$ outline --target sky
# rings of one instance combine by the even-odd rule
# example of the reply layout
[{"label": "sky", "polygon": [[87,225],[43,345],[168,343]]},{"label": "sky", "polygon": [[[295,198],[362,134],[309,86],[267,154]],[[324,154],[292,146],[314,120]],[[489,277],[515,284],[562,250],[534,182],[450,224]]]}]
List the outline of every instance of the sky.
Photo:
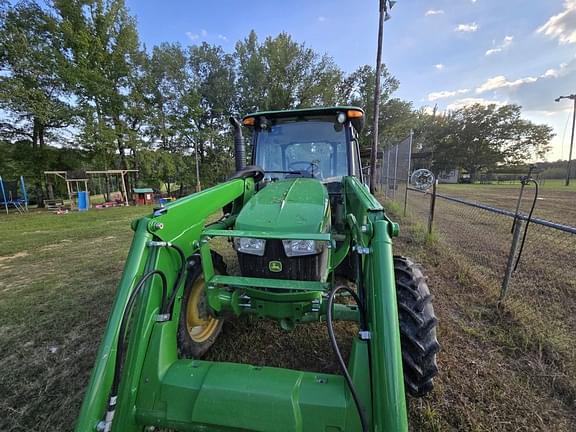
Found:
[{"label": "sky", "polygon": [[[552,126],[556,134],[546,160],[567,159],[570,140],[572,104],[570,100],[554,101],[558,96],[576,93],[576,0],[398,0],[390,12],[392,18],[385,23],[383,59],[390,71],[400,82],[400,88],[394,96],[411,101],[416,107],[437,105],[440,110],[448,110],[472,103],[514,103],[522,106],[524,118]],[[161,1],[126,0],[131,13],[136,16],[141,40],[149,48],[162,42],[179,42],[184,45],[206,42],[220,45],[227,51],[233,51],[235,42],[245,38],[253,28],[261,39],[284,31],[318,52],[329,54],[344,71],[349,72],[364,64],[375,65],[378,18],[378,0],[334,0],[248,1],[216,0],[212,1],[168,0]]]}]

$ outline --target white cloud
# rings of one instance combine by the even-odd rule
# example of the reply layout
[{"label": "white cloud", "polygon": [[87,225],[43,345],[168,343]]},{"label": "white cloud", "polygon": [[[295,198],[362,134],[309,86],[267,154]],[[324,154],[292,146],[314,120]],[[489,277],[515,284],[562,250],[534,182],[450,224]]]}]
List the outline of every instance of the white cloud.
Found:
[{"label": "white cloud", "polygon": [[326,21],[326,17],[324,16],[320,16],[316,19],[320,22],[324,22]]},{"label": "white cloud", "polygon": [[221,34],[219,34],[218,33],[217,38],[223,41],[227,41],[228,39],[227,37]]},{"label": "white cloud", "polygon": [[546,70],[540,77],[541,78],[548,79],[552,79],[559,78],[564,76],[568,73],[573,71],[575,67],[569,68],[569,63],[561,63],[558,68],[551,68]]},{"label": "white cloud", "polygon": [[458,89],[460,90],[450,91],[445,91],[433,92],[428,94],[428,101],[432,102],[440,99],[452,97],[460,94],[464,94],[469,92],[471,90],[467,89]]},{"label": "white cloud", "polygon": [[188,31],[184,34],[192,41],[196,41],[200,36],[189,31]]},{"label": "white cloud", "polygon": [[551,68],[551,69],[546,70],[546,72],[541,76],[544,78],[556,78],[560,76],[560,72],[556,69]]},{"label": "white cloud", "polygon": [[514,81],[508,81],[505,76],[501,75],[489,79],[482,84],[476,89],[476,93],[479,94],[499,89],[506,88],[512,88],[520,86],[526,84],[535,82],[539,79],[535,77],[529,77],[518,79]]},{"label": "white cloud", "polygon": [[445,13],[444,10],[428,10],[425,12],[425,16],[443,15]]},{"label": "white cloud", "polygon": [[201,29],[201,32],[200,33],[202,37],[206,37],[208,34],[208,33],[205,29]]},{"label": "white cloud", "polygon": [[487,56],[489,56],[496,53],[501,52],[510,47],[515,37],[511,36],[505,36],[505,37],[501,43],[494,48],[487,50],[485,54]]},{"label": "white cloud", "polygon": [[428,106],[424,106],[421,108],[424,113],[430,115],[434,114],[436,110],[435,109],[434,107]]},{"label": "white cloud", "polygon": [[475,32],[479,29],[477,23],[473,22],[474,23],[463,24],[459,24],[454,30],[458,32]]},{"label": "white cloud", "polygon": [[482,98],[464,98],[455,101],[447,106],[447,111],[453,111],[471,105],[478,104],[487,106],[493,104],[497,106],[502,106],[506,104],[506,102],[497,100],[490,100]]},{"label": "white cloud", "polygon": [[537,30],[537,33],[543,34],[554,39],[558,39],[560,44],[565,44],[576,43],[576,0],[565,0],[564,5],[564,11],[549,18],[547,22]]},{"label": "white cloud", "polygon": [[434,65],[435,69],[441,71],[439,70],[443,70],[445,68],[444,64],[438,64]]}]

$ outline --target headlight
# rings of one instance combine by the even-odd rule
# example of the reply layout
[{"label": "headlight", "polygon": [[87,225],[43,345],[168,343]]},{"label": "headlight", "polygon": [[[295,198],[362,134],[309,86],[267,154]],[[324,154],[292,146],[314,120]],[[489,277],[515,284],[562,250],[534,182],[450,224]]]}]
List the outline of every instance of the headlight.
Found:
[{"label": "headlight", "polygon": [[262,239],[252,238],[244,238],[240,237],[238,238],[234,238],[234,243],[235,249],[239,252],[260,256],[264,255],[266,241]]},{"label": "headlight", "polygon": [[282,240],[283,244],[287,257],[302,256],[309,255],[313,255],[321,252],[322,248],[322,242],[317,242],[313,240]]}]

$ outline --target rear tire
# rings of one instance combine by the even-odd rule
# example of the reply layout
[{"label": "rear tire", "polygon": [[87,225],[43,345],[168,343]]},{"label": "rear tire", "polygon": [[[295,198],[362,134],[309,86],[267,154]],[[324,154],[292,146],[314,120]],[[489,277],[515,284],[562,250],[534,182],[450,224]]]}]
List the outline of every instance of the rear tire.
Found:
[{"label": "rear tire", "polygon": [[[177,338],[178,353],[181,358],[201,358],[215,342],[222,329],[223,319],[214,317],[210,312],[205,294],[205,284],[199,259],[189,271],[184,290],[180,314]],[[226,274],[226,266],[222,258],[219,254],[211,252],[215,274]]]},{"label": "rear tire", "polygon": [[416,397],[422,397],[433,390],[433,379],[438,373],[436,355],[440,348],[436,334],[437,319],[432,304],[432,298],[426,280],[421,270],[410,258],[395,255],[394,263],[399,320],[405,388],[410,395]]}]

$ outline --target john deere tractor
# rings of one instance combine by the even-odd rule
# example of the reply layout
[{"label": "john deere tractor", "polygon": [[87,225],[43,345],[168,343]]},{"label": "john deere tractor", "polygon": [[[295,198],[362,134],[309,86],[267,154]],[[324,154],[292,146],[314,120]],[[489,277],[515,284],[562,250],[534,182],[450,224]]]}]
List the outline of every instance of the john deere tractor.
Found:
[{"label": "john deere tractor", "polygon": [[[236,171],[226,182],[155,209],[150,215],[133,222],[134,237],[76,428],[78,432],[105,431],[124,432],[162,430],[209,432],[237,431],[362,432],[407,431],[406,393],[420,397],[431,391],[437,370],[436,321],[426,280],[419,267],[411,259],[392,255],[392,238],[398,235],[398,225],[390,220],[363,181],[358,141],[365,114],[359,107],[337,107],[253,113],[231,123],[234,131]],[[203,356],[218,339],[224,322],[246,314],[275,321],[286,331],[311,322],[324,322],[341,373],[330,374],[203,360]],[[346,360],[340,352],[334,332],[334,320],[356,321],[359,329]],[[239,274],[228,274],[224,259],[212,249],[214,239],[227,238],[237,255]],[[251,129],[251,165],[247,166],[242,128]]]}]

